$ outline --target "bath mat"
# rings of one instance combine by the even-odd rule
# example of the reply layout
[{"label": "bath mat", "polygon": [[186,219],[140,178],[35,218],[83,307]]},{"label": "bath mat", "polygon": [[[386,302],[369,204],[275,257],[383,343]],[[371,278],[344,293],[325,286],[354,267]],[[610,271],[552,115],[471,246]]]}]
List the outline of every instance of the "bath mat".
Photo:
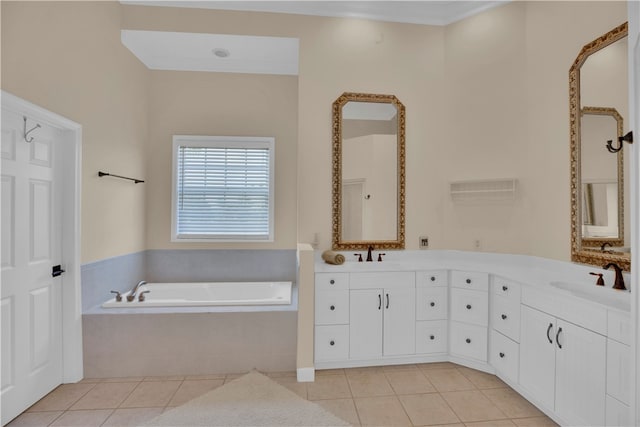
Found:
[{"label": "bath mat", "polygon": [[255,370],[245,375],[186,403],[170,410],[147,422],[144,426],[320,426],[349,426],[350,424],[332,414],[313,402],[307,401],[288,389]]}]

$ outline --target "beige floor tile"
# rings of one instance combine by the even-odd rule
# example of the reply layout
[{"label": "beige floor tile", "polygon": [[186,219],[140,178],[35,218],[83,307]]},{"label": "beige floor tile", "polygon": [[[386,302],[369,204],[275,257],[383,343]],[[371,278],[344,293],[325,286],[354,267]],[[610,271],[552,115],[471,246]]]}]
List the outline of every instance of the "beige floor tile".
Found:
[{"label": "beige floor tile", "polygon": [[225,384],[234,380],[241,377],[247,373],[230,373],[232,374],[227,374],[225,378]]},{"label": "beige floor tile", "polygon": [[52,411],[50,412],[27,412],[23,413],[10,422],[6,427],[45,427],[49,425],[63,413],[63,411]]},{"label": "beige floor tile", "polygon": [[353,397],[363,397],[386,396],[394,395],[394,391],[388,381],[384,373],[376,371],[371,371],[358,374],[347,375],[347,378]]},{"label": "beige floor tile", "polygon": [[86,427],[101,426],[114,410],[111,409],[103,409],[99,410],[89,410],[67,411],[53,422],[50,426],[61,426],[68,427],[73,426]]},{"label": "beige floor tile", "polygon": [[428,425],[459,423],[459,419],[446,402],[438,393],[398,396],[405,410],[409,416],[413,425],[417,425],[421,426]]},{"label": "beige floor tile", "polygon": [[272,372],[266,373],[264,374],[270,378],[290,377],[297,377],[297,373],[294,371],[285,371],[281,372]]},{"label": "beige floor tile", "polygon": [[461,366],[450,362],[433,362],[431,363],[427,363],[419,364],[415,365],[420,369],[423,370],[446,369],[452,369],[460,367]]},{"label": "beige floor tile", "polygon": [[226,378],[226,374],[205,374],[203,375],[190,375],[185,377],[185,380],[210,380],[219,379],[223,380]]},{"label": "beige floor tile", "polygon": [[119,427],[138,426],[163,413],[163,408],[127,408],[125,409],[116,409],[102,426],[115,427]]},{"label": "beige floor tile", "polygon": [[175,376],[152,376],[144,377],[143,381],[181,381],[185,379],[185,378],[186,377],[177,375]]},{"label": "beige floor tile", "polygon": [[336,399],[339,398],[350,398],[352,397],[350,389],[345,376],[335,375],[328,375],[316,378],[314,382],[307,383],[307,392],[309,400]]},{"label": "beige floor tile", "polygon": [[182,383],[179,381],[171,381],[157,381],[141,382],[120,406],[123,408],[130,408],[137,407],[141,408],[150,407],[162,407],[166,406],[174,395]]},{"label": "beige floor tile", "polygon": [[512,389],[508,388],[502,388],[498,389],[491,389],[482,391],[508,418],[519,418],[540,417],[545,415],[528,401]]},{"label": "beige floor tile", "polygon": [[385,397],[374,397],[358,398],[354,399],[355,404],[359,417],[362,426],[412,426],[411,422],[397,397],[393,396],[387,396]]},{"label": "beige floor tile", "polygon": [[140,383],[130,382],[124,382],[122,383],[98,383],[86,394],[71,407],[72,410],[101,409],[115,409],[123,402],[136,387]]},{"label": "beige floor tile", "polygon": [[107,383],[116,382],[139,382],[143,380],[145,378],[140,376],[141,377],[121,377],[105,378],[100,382],[109,382]]},{"label": "beige floor tile", "polygon": [[103,381],[105,379],[99,378],[84,378],[77,383],[98,383]]},{"label": "beige floor tile", "polygon": [[401,370],[413,370],[418,369],[417,365],[415,364],[404,364],[400,365],[393,365],[383,366],[383,370],[384,372]]},{"label": "beige floor tile", "polygon": [[435,369],[431,370],[423,370],[424,374],[427,378],[435,387],[439,392],[443,392],[467,390],[474,390],[475,386],[463,375],[456,369]]},{"label": "beige floor tile", "polygon": [[345,370],[343,369],[327,369],[323,370],[317,370],[315,371],[315,375],[316,377],[320,376],[333,375],[345,375]]},{"label": "beige floor tile", "polygon": [[344,369],[345,375],[350,376],[355,375],[359,375],[365,373],[383,373],[384,371],[384,367],[382,366],[369,366],[371,367],[366,367],[350,368]]},{"label": "beige floor tile", "polygon": [[462,423],[457,423],[453,424],[442,424],[432,425],[428,427],[464,427],[466,426]]},{"label": "beige floor tile", "polygon": [[194,398],[198,397],[224,384],[224,379],[218,379],[216,380],[186,380],[181,384],[167,406],[179,406]]},{"label": "beige floor tile", "polygon": [[494,420],[490,421],[486,421],[466,423],[465,426],[468,427],[515,427],[515,424],[510,420]]},{"label": "beige floor tile", "polygon": [[511,420],[519,427],[559,427],[556,423],[548,417],[544,416],[545,417],[539,417],[516,419]]},{"label": "beige floor tile", "polygon": [[507,418],[505,414],[497,407],[479,390],[473,390],[469,391],[459,391],[442,393],[442,397],[446,400],[461,421],[466,422],[498,420]]},{"label": "beige floor tile", "polygon": [[479,389],[484,389],[503,388],[508,386],[501,380],[497,376],[476,370],[464,367],[461,367],[457,369],[472,383]]},{"label": "beige floor tile", "polygon": [[328,400],[322,400],[315,402],[323,408],[354,426],[359,426],[360,423],[353,399],[332,399]]},{"label": "beige floor tile", "polygon": [[305,399],[307,399],[307,383],[303,382],[298,382],[296,377],[277,377],[272,380],[283,386]]},{"label": "beige floor tile", "polygon": [[50,411],[67,410],[76,402],[97,385],[94,383],[77,383],[73,384],[64,384],[59,386],[33,405],[27,410],[28,412],[41,411]]},{"label": "beige floor tile", "polygon": [[404,369],[388,371],[385,371],[385,375],[397,395],[410,394],[419,394],[436,392],[435,387],[430,383],[421,370],[416,368],[412,369]]}]

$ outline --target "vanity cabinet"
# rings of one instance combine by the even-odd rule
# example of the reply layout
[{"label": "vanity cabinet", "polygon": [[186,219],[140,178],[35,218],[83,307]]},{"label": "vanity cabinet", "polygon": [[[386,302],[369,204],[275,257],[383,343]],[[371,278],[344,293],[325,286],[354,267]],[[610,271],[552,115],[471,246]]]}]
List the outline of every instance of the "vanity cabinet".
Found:
[{"label": "vanity cabinet", "polygon": [[536,400],[556,413],[560,418],[569,422],[573,425],[605,425],[606,349],[606,337],[526,305],[522,305],[521,317],[520,366],[519,382]]},{"label": "vanity cabinet", "polygon": [[623,426],[632,425],[630,407],[631,376],[629,375],[631,367],[630,334],[631,328],[629,315],[614,311],[608,311],[608,322],[606,390],[606,426]]},{"label": "vanity cabinet", "polygon": [[488,324],[488,289],[489,277],[487,273],[456,271],[451,271],[451,296],[450,300],[451,310],[450,335],[450,353],[455,356],[483,362],[487,362]]},{"label": "vanity cabinet", "polygon": [[448,272],[444,270],[435,270],[431,271],[416,271],[416,323],[415,350],[417,354],[447,353],[448,347],[448,297],[449,293],[448,284]]},{"label": "vanity cabinet", "polygon": [[502,377],[516,383],[518,382],[518,373],[520,345],[520,319],[521,285],[516,282],[493,275],[490,288],[491,292],[490,327],[491,327],[489,357],[490,363]]}]

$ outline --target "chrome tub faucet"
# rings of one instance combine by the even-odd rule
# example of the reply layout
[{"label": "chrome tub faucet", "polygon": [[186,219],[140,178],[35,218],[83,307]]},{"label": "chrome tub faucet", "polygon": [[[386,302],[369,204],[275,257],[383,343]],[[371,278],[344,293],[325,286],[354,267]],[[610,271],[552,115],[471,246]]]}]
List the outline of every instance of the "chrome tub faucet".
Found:
[{"label": "chrome tub faucet", "polygon": [[131,292],[127,296],[127,301],[130,302],[134,301],[135,298],[139,288],[142,286],[147,284],[147,282],[145,281],[141,281],[136,285],[135,285]]}]

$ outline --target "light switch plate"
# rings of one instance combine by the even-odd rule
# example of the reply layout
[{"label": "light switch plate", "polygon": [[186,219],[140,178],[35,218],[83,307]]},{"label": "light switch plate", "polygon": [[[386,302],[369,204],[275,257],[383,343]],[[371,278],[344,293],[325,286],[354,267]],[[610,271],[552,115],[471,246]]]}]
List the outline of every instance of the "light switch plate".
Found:
[{"label": "light switch plate", "polygon": [[420,236],[419,239],[419,248],[422,249],[428,249],[429,245],[429,240],[428,236]]}]

